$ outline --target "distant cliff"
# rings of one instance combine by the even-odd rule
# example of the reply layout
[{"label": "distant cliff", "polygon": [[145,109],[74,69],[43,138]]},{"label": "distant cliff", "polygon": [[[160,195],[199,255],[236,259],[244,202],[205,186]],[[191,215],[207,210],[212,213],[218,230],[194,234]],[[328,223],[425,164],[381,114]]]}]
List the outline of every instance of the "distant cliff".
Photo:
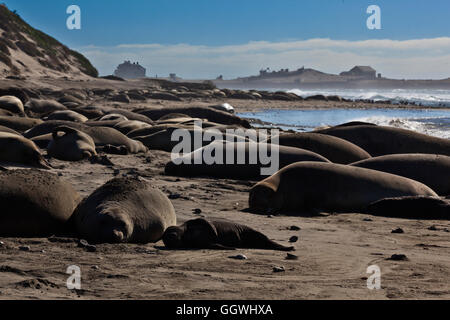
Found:
[{"label": "distant cliff", "polygon": [[4,4],[0,4],[0,77],[9,76],[21,76],[26,75],[68,77],[75,78],[81,76],[85,76],[98,77],[98,71],[92,65],[88,59],[81,54],[75,51],[70,49],[52,37],[40,31],[35,29],[21,19],[19,15],[9,10]]}]

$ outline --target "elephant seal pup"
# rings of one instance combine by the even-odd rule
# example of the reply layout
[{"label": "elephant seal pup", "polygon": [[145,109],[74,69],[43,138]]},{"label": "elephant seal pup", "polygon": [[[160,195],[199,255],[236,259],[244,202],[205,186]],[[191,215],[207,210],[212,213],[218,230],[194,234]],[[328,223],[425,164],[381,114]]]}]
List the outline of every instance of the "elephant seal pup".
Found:
[{"label": "elephant seal pup", "polygon": [[446,220],[450,220],[450,201],[448,200],[430,197],[416,196],[414,197],[407,197],[387,198],[373,203],[368,206],[366,210],[366,213],[376,216],[415,219],[429,219],[436,220],[441,219]]},{"label": "elephant seal pup", "polygon": [[279,136],[279,144],[282,145],[300,148],[312,151],[323,156],[334,163],[347,164],[370,158],[370,154],[356,145],[343,139],[338,138],[333,136],[315,133],[292,133],[290,134],[283,134]]},{"label": "elephant seal pup", "polygon": [[0,237],[45,237],[57,234],[63,234],[70,230],[69,220],[76,206],[81,199],[79,195],[70,184],[61,179],[56,175],[44,171],[23,169],[0,172]]},{"label": "elephant seal pup", "polygon": [[[58,127],[53,131],[52,140],[48,145],[48,155],[54,158],[65,161],[79,161],[97,155],[94,140],[88,135],[75,129],[68,127]],[[61,135],[58,133],[64,133]]]},{"label": "elephant seal pup", "polygon": [[[215,141],[210,144],[193,152],[173,160],[166,164],[165,171],[166,175],[181,176],[207,176],[220,178],[241,179],[257,179],[259,180],[264,178],[262,168],[270,169],[274,165],[277,159],[279,167],[273,168],[272,172],[296,162],[305,161],[329,162],[326,158],[313,152],[298,148],[282,146],[278,146],[278,157],[272,156],[272,152],[271,145],[260,143],[244,141],[232,143],[224,141]],[[215,154],[221,154],[222,157],[213,163],[208,163],[206,159],[210,158]],[[238,153],[245,156],[245,161],[238,162]],[[261,151],[266,151],[267,158],[265,159],[260,155]],[[253,154],[256,161],[250,161]],[[196,159],[200,159],[201,163],[195,163]],[[263,146],[267,149],[262,150]]]},{"label": "elephant seal pup", "polygon": [[0,162],[15,164],[27,165],[29,166],[46,169],[50,169],[50,167],[46,160],[43,157],[38,147],[31,140],[27,139],[22,136],[10,133],[4,132],[0,132]]},{"label": "elephant seal pup", "polygon": [[80,237],[96,243],[118,243],[122,242],[141,243],[156,242],[160,240],[167,228],[176,224],[176,217],[174,207],[168,198],[160,191],[141,178],[118,178],[111,180],[95,191],[78,205],[73,215],[75,225]]},{"label": "elephant seal pup", "polygon": [[88,121],[88,118],[74,111],[70,110],[65,110],[61,111],[55,111],[43,119],[46,120],[62,120],[67,121],[80,122],[82,123]]},{"label": "elephant seal pup", "polygon": [[295,247],[287,247],[279,244],[271,240],[263,234],[247,226],[231,222],[215,220],[208,220],[201,218],[190,220],[179,226],[171,226],[165,232],[163,236],[163,242],[167,248],[176,249],[225,249],[232,250],[236,248],[261,249],[287,251],[294,251]]},{"label": "elephant seal pup", "polygon": [[315,131],[315,133],[321,133],[337,137],[349,141],[365,150],[374,157],[390,154],[421,153],[432,154],[441,154],[450,156],[450,140],[430,136],[413,131],[399,128],[373,125],[356,125],[352,126],[338,126],[327,129]]},{"label": "elephant seal pup", "polygon": [[351,164],[352,166],[376,170],[386,172],[405,177],[418,181],[426,185],[435,191],[438,195],[443,196],[450,195],[450,157],[443,155],[421,154],[396,154],[394,155],[389,155],[372,158]]},{"label": "elephant seal pup", "polygon": [[25,116],[24,107],[22,101],[18,98],[14,96],[3,96],[1,97],[0,98],[0,109],[6,110],[11,112],[17,115]]},{"label": "elephant seal pup", "polygon": [[383,172],[367,169],[338,164],[313,162],[299,162],[285,167],[270,177],[258,183],[250,190],[249,205],[252,211],[264,213],[269,212],[292,211],[296,213],[309,213],[320,210],[324,210],[328,212],[360,212],[372,202],[391,197],[410,196],[425,196],[438,197],[436,193],[428,187],[421,183],[407,178]]}]

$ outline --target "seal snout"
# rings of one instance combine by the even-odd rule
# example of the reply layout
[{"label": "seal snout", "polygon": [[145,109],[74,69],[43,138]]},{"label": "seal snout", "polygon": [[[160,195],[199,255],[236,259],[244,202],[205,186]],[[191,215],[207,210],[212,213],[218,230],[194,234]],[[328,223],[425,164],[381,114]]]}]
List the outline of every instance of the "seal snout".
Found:
[{"label": "seal snout", "polygon": [[180,231],[175,227],[169,227],[164,234],[162,239],[166,247],[171,248],[176,248],[180,247],[182,242],[181,235]]},{"label": "seal snout", "polygon": [[113,231],[112,236],[114,241],[117,242],[123,242],[125,239],[124,233],[121,231],[116,229],[114,230]]}]

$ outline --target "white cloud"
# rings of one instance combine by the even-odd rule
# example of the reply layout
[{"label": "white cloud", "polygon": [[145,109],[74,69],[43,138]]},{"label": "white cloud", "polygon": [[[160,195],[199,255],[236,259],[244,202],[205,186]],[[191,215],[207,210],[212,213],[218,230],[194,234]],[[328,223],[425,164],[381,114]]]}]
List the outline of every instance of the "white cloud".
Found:
[{"label": "white cloud", "polygon": [[227,78],[257,74],[261,68],[269,67],[273,69],[285,68],[296,69],[303,66],[317,69],[324,72],[337,73],[349,69],[355,65],[370,65],[385,76],[393,78],[413,78],[417,79],[432,78],[450,78],[450,36],[441,38],[405,40],[391,40],[387,39],[355,41],[324,39],[312,39],[299,41],[279,42],[251,42],[239,45],[213,46],[182,44],[171,45],[155,44],[123,44],[112,47],[87,46],[78,49],[87,56],[98,69],[102,75],[111,74],[117,65],[124,60],[138,61],[149,69],[149,75],[155,75],[166,76],[170,73],[175,73],[187,79],[203,78],[201,79],[214,78],[220,74]]}]

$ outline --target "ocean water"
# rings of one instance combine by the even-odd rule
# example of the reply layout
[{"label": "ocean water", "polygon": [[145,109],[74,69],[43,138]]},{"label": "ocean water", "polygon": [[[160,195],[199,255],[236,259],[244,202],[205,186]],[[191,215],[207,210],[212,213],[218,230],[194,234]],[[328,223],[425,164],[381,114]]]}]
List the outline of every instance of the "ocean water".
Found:
[{"label": "ocean water", "polygon": [[426,106],[437,107],[450,107],[450,90],[428,89],[378,89],[374,90],[370,89],[329,89],[307,90],[293,89],[286,91],[294,93],[300,96],[305,97],[319,94],[328,95],[338,95],[344,98],[353,100],[360,99],[368,99],[378,101],[385,100],[389,100],[394,103],[398,103],[401,101],[405,101],[412,102]]},{"label": "ocean water", "polygon": [[413,109],[402,109],[383,108],[379,109],[325,109],[303,110],[262,110],[261,112],[239,113],[236,115],[246,118],[258,119],[265,122],[286,130],[290,129],[302,132],[306,132],[322,126],[331,126],[353,121],[361,121],[374,123],[380,125],[390,126],[408,129],[435,136],[450,139],[450,110],[439,108]]}]

